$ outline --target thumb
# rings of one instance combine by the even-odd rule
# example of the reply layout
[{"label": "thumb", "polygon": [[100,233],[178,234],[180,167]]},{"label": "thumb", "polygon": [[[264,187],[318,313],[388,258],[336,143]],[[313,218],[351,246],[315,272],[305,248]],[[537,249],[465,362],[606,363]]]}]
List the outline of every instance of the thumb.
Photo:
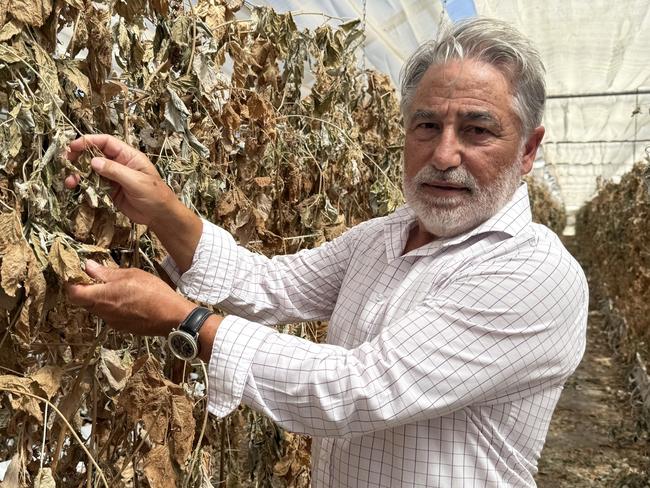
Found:
[{"label": "thumb", "polygon": [[127,190],[134,188],[137,183],[140,172],[132,169],[124,165],[108,159],[99,157],[94,157],[91,161],[91,166],[99,175],[117,183]]},{"label": "thumb", "polygon": [[92,259],[88,259],[85,264],[85,272],[92,278],[103,283],[106,283],[114,280],[117,276],[119,270],[114,269],[101,265]]}]

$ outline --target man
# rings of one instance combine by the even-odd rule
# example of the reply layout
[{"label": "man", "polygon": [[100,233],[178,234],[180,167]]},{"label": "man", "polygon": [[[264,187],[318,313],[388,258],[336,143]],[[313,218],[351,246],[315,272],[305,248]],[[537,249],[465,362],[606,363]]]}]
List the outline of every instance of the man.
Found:
[{"label": "man", "polygon": [[[210,364],[209,410],[222,417],[244,402],[290,430],[313,435],[313,487],[417,486],[426,487],[531,487],[550,419],[566,378],[574,371],[584,351],[588,291],[582,270],[551,231],[531,222],[527,190],[520,177],[529,172],[544,132],[541,121],[545,96],[542,65],[536,52],[520,34],[501,22],[479,19],[458,24],[437,42],[423,45],[408,62],[403,72],[402,107],[405,125],[404,188],[407,204],[389,216],[365,222],[321,247],[271,259],[240,249],[228,233],[200,219],[178,201],[143,154],[108,136],[92,136],[72,142],[70,157],[74,159],[88,142],[97,145],[106,157],[92,159],[93,169],[115,183],[115,204],[132,220],[149,225],[171,255],[165,267],[183,294],[232,312],[225,318],[194,311],[195,306],[155,277],[138,270],[111,270],[89,262],[86,270],[102,284],[69,286],[70,299],[104,318],[111,326],[137,334],[166,335],[188,317],[198,332],[199,356]],[[282,322],[329,319],[328,344],[315,344],[267,327]],[[79,178],[69,177],[66,185],[73,187]]]}]

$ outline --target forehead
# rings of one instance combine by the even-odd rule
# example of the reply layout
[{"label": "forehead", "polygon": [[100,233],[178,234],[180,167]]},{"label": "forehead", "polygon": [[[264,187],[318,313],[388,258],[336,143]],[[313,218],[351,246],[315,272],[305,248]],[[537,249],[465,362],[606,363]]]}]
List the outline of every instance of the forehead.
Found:
[{"label": "forehead", "polygon": [[416,110],[433,106],[451,101],[456,102],[464,106],[471,106],[506,112],[512,112],[513,100],[510,81],[498,69],[482,61],[468,59],[466,60],[454,60],[444,64],[432,65],[425,73],[417,86],[411,109]]}]

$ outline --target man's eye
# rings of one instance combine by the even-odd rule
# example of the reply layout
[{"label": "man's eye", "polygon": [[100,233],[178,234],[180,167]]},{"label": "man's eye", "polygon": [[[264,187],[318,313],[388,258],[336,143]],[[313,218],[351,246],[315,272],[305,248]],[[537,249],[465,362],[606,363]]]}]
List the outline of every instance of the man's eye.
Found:
[{"label": "man's eye", "polygon": [[475,126],[473,126],[468,128],[468,132],[472,134],[473,135],[479,136],[490,135],[491,133],[489,130],[483,127]]},{"label": "man's eye", "polygon": [[430,130],[435,129],[437,128],[438,124],[429,122],[426,122],[418,124],[417,128],[420,129]]}]

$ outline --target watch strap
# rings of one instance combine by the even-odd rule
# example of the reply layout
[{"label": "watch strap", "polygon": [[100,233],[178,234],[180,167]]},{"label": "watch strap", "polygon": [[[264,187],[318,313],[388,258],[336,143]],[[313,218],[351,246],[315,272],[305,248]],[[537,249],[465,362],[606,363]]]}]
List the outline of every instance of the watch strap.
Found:
[{"label": "watch strap", "polygon": [[209,316],[214,314],[209,309],[199,306],[192,310],[179,326],[178,329],[188,333],[197,339],[199,331]]}]

